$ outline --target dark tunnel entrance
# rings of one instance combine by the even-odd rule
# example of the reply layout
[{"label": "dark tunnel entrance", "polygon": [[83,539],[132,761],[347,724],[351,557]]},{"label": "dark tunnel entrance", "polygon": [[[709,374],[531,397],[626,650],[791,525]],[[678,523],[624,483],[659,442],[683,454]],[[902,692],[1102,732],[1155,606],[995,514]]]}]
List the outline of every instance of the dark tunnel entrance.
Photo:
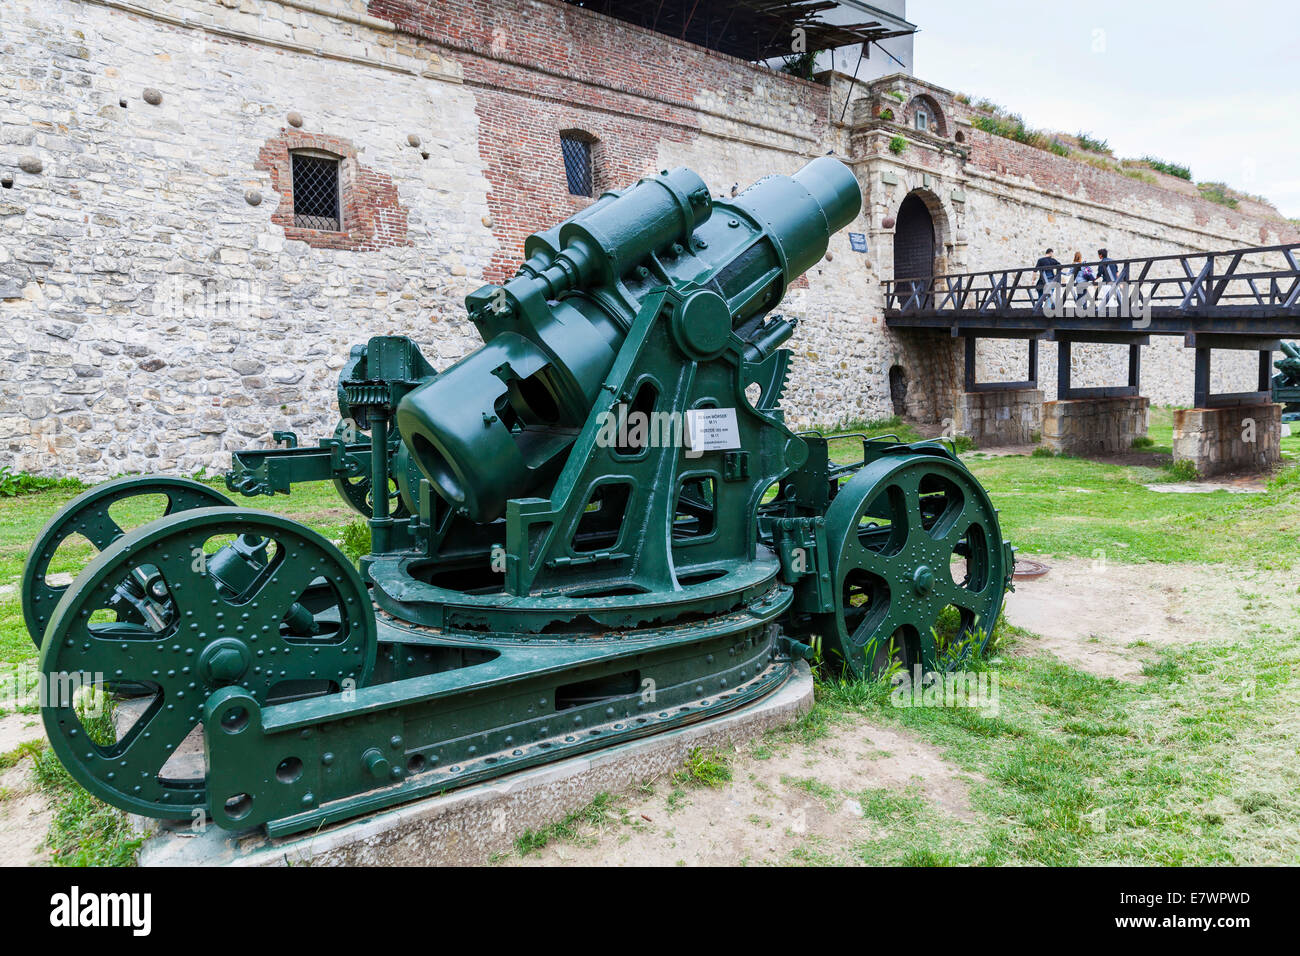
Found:
[{"label": "dark tunnel entrance", "polygon": [[898,211],[894,240],[894,280],[919,279],[930,279],[933,275],[935,248],[935,230],[930,212],[921,198],[914,193],[905,197]]},{"label": "dark tunnel entrance", "polygon": [[905,416],[906,408],[906,398],[908,385],[906,372],[900,365],[893,365],[889,371],[889,389],[891,402],[894,415],[901,418]]}]

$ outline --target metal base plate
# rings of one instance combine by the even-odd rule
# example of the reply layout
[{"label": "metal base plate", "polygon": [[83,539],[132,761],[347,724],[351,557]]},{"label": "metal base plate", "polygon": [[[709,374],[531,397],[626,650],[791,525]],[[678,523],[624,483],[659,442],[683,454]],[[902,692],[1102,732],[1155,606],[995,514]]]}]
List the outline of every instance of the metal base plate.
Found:
[{"label": "metal base plate", "polygon": [[807,664],[798,661],[786,683],[754,703],[701,722],[554,763],[512,773],[484,783],[420,800],[379,814],[330,826],[310,833],[276,839],[260,834],[233,834],[213,826],[196,835],[187,827],[164,826],[142,849],[141,866],[432,865],[479,865],[512,849],[514,839],[527,829],[537,829],[579,808],[601,792],[617,792],[676,770],[694,748],[724,747],[744,741],[792,721],[812,707],[813,683]]}]

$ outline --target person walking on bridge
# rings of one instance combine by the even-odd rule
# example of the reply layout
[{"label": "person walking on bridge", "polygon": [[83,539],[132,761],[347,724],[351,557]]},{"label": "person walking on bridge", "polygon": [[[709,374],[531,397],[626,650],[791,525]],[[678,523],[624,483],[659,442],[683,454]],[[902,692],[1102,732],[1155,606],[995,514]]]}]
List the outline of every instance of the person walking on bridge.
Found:
[{"label": "person walking on bridge", "polygon": [[1053,249],[1049,247],[1044,255],[1037,260],[1035,267],[1039,273],[1038,279],[1036,284],[1037,296],[1040,302],[1043,298],[1045,287],[1048,283],[1055,285],[1058,280],[1061,263],[1053,255]]},{"label": "person walking on bridge", "polygon": [[1113,282],[1117,281],[1118,273],[1117,265],[1110,258],[1106,248],[1100,248],[1098,251],[1099,267],[1099,278],[1106,282]]},{"label": "person walking on bridge", "polygon": [[1072,288],[1076,306],[1087,301],[1090,285],[1096,277],[1091,267],[1083,263],[1083,257],[1081,251],[1076,251],[1073,257],[1070,277],[1069,281]]},{"label": "person walking on bridge", "polygon": [[1081,251],[1076,251],[1073,258],[1073,280],[1076,284],[1082,282],[1090,282],[1094,280],[1095,276],[1090,266],[1083,264],[1083,257]]}]

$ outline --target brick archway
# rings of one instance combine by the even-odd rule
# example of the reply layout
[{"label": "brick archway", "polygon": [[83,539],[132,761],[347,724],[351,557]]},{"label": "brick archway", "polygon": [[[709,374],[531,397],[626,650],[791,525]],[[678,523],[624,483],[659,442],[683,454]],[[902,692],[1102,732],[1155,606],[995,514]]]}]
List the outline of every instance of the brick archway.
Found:
[{"label": "brick archway", "polygon": [[932,124],[927,132],[944,138],[950,135],[948,119],[938,101],[926,92],[915,96],[907,104],[904,113],[907,125],[914,128],[916,112],[919,107],[924,107],[930,116]]}]

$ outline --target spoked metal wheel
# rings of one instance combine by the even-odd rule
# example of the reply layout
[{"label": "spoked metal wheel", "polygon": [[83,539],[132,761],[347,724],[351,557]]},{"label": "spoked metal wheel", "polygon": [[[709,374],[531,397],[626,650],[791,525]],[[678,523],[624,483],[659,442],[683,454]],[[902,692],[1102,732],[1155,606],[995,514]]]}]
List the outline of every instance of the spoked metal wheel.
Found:
[{"label": "spoked metal wheel", "polygon": [[[102,552],[124,534],[123,528],[110,513],[110,508],[121,503],[147,508],[147,503],[131,500],[151,496],[162,497],[161,510],[148,516],[154,518],[202,507],[229,506],[234,503],[223,494],[201,483],[182,478],[151,476],[133,476],[100,484],[69,502],[45,527],[34,542],[24,569],[21,585],[21,598],[25,624],[32,639],[39,649],[49,618],[69,585],[51,583],[50,564],[60,546],[76,535],[84,536],[97,552]],[[119,614],[143,622],[133,604],[143,599],[149,576],[147,572],[142,574],[127,573],[119,583],[125,588],[119,598]]]},{"label": "spoked metal wheel", "polygon": [[[260,703],[322,695],[367,682],[376,654],[375,619],[368,594],[353,564],[319,534],[280,516],[237,508],[204,508],[162,518],[126,534],[97,557],[62,598],[50,622],[41,659],[41,674],[49,693],[41,712],[50,741],[65,767],[91,792],[114,805],[157,818],[186,818],[207,800],[201,720],[206,697],[217,688],[239,685]],[[130,703],[135,722],[87,717],[86,699],[103,699],[84,690],[107,682],[128,682],[148,688],[149,698]],[[113,611],[118,582],[141,565],[156,569],[148,591],[151,613],[142,621],[120,619]]]},{"label": "spoked metal wheel", "polygon": [[828,655],[859,676],[878,673],[894,659],[910,672],[917,664],[925,671],[949,669],[983,646],[997,621],[1012,563],[1011,550],[1003,541],[996,513],[983,489],[961,463],[941,455],[911,454],[884,457],[864,467],[840,488],[825,516],[836,606],[835,614],[823,629]]},{"label": "spoked metal wheel", "polygon": [[[374,509],[372,494],[372,476],[367,472],[334,479],[335,488],[354,511],[366,518],[373,517]],[[408,517],[411,513],[396,477],[390,477],[389,485],[389,515],[396,519]],[[355,431],[355,427],[341,421],[335,430],[335,438],[340,438],[352,432],[354,441],[367,441],[369,436]],[[402,447],[400,436],[395,429],[388,445],[390,461],[392,461]],[[398,474],[397,466],[389,468],[394,476]]]}]

